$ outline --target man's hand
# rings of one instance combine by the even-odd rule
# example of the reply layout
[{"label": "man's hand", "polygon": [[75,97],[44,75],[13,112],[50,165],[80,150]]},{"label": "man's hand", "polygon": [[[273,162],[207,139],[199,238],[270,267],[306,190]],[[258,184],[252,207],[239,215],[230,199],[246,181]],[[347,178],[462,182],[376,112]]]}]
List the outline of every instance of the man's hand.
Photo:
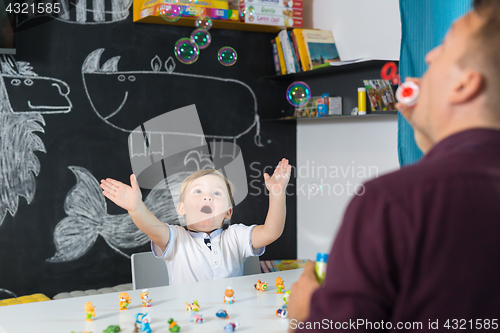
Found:
[{"label": "man's hand", "polygon": [[302,275],[297,282],[292,285],[287,309],[289,318],[298,320],[296,322],[304,321],[309,316],[311,297],[314,291],[320,287],[320,285],[317,280],[315,272],[315,264],[313,261],[309,261],[306,265]]}]

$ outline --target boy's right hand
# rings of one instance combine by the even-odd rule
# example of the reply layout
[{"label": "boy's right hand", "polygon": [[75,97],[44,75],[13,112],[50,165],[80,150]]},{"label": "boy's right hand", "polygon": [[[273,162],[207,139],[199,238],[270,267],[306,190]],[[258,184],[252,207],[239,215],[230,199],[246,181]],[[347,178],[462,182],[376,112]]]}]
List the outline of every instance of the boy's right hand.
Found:
[{"label": "boy's right hand", "polygon": [[103,195],[122,208],[129,212],[133,212],[137,210],[142,202],[142,194],[140,189],[136,178],[133,173],[130,177],[131,186],[128,185],[116,180],[109,178],[101,180],[100,186],[103,190]]}]

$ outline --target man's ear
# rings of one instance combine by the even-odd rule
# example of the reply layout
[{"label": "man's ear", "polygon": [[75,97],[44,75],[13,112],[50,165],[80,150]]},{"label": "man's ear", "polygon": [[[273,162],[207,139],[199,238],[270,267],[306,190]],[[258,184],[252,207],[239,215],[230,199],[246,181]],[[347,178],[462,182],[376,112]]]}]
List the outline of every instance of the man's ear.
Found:
[{"label": "man's ear", "polygon": [[177,210],[178,214],[182,216],[186,214],[185,211],[185,207],[183,202],[179,202],[177,208]]},{"label": "man's ear", "polygon": [[449,97],[449,102],[452,104],[458,104],[465,103],[470,101],[476,97],[484,90],[485,82],[484,76],[478,71],[474,70],[467,70],[462,73],[457,84],[453,88],[451,95]]}]

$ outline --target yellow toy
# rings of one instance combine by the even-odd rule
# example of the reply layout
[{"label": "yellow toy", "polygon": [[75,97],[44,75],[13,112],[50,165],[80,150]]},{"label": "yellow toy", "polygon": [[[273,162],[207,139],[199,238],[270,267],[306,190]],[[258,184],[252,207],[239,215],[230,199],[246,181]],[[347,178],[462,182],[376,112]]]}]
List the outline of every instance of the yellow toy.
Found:
[{"label": "yellow toy", "polygon": [[86,315],[86,321],[92,321],[95,316],[95,307],[91,302],[87,302],[84,306],[85,311]]},{"label": "yellow toy", "polygon": [[267,283],[265,282],[261,282],[260,278],[254,286],[256,290],[266,291],[268,287]]},{"label": "yellow toy", "polygon": [[230,288],[232,287],[227,287],[229,288],[225,290],[224,303],[227,304],[233,304],[234,302],[234,291]]},{"label": "yellow toy", "polygon": [[282,294],[285,290],[284,282],[282,278],[280,277],[279,277],[274,281],[276,282],[277,292],[277,293]]},{"label": "yellow toy", "polygon": [[149,299],[149,293],[146,288],[141,292],[140,297],[142,301],[142,306],[145,307],[150,307],[152,302],[152,299]]},{"label": "yellow toy", "polygon": [[127,310],[127,308],[129,305],[131,301],[131,299],[128,293],[124,292],[123,292],[119,294],[119,304],[120,310]]},{"label": "yellow toy", "polygon": [[200,310],[200,305],[199,305],[197,300],[194,301],[194,302],[190,304],[186,303],[185,302],[186,308],[186,310],[190,311],[194,311],[196,312]]}]

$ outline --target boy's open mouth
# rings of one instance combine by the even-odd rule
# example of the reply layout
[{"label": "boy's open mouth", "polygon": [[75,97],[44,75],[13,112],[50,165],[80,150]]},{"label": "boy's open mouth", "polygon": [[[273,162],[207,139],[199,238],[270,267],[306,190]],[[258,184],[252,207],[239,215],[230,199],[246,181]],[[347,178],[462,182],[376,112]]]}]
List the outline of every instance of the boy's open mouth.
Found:
[{"label": "boy's open mouth", "polygon": [[210,214],[212,213],[212,209],[211,207],[206,205],[207,206],[203,206],[201,210],[201,212],[205,213],[206,214]]}]

